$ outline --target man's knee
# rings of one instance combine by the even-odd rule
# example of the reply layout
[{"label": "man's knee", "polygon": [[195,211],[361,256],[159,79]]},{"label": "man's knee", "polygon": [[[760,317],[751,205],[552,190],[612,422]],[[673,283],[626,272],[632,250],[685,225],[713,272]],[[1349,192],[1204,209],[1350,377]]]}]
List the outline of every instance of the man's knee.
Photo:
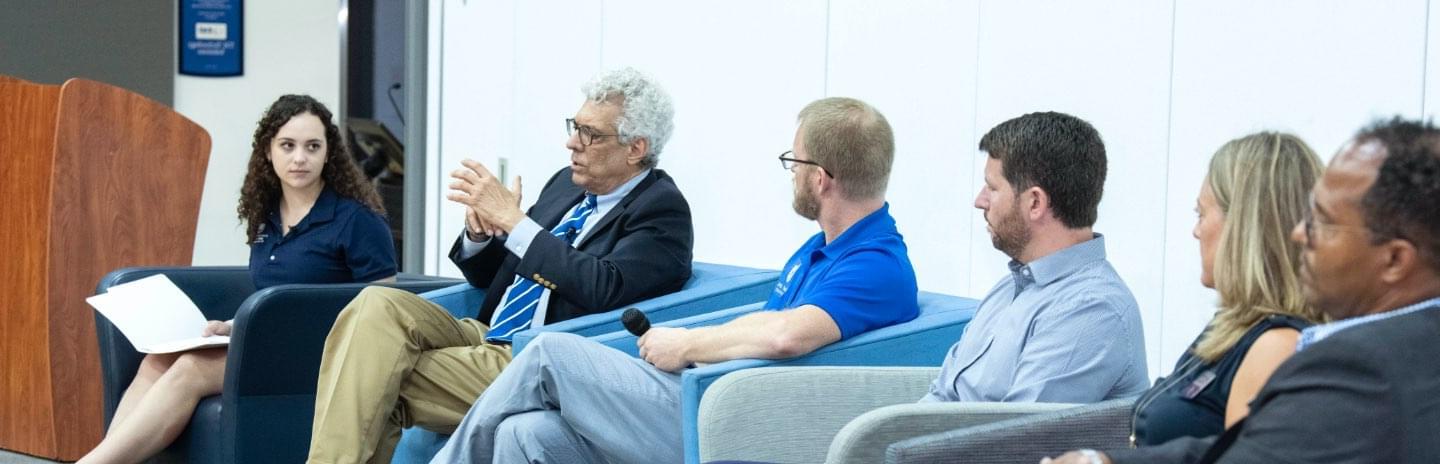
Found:
[{"label": "man's knee", "polygon": [[556,411],[532,411],[507,417],[497,425],[495,433],[495,447],[498,454],[509,454],[504,451],[518,452],[526,457],[535,458],[550,454],[570,454],[563,452],[575,446],[574,438],[568,432]]},{"label": "man's knee", "polygon": [[407,297],[414,297],[414,294],[403,290],[381,286],[369,286],[362,289],[352,301],[342,310],[337,319],[336,325],[349,324],[357,324],[388,323],[394,321],[399,314],[401,306],[398,302]]},{"label": "man's knee", "polygon": [[586,345],[595,344],[586,338],[572,333],[556,332],[544,332],[535,337],[533,341],[526,346],[525,352],[534,351],[538,354],[554,355],[574,352],[587,349]]},{"label": "man's knee", "polygon": [[523,369],[537,369],[563,372],[572,375],[589,370],[596,357],[605,355],[606,346],[582,336],[570,333],[554,332],[547,332],[539,335],[514,359],[506,369],[511,370],[519,366]]}]

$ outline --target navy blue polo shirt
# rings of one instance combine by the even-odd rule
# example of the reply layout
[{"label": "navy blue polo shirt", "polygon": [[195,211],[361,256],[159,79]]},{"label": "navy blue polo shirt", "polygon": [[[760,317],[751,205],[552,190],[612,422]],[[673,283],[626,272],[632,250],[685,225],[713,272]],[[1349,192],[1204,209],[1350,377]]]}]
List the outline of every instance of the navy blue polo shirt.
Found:
[{"label": "navy blue polo shirt", "polygon": [[886,204],[854,224],[828,245],[822,232],[810,238],[787,262],[765,308],[775,310],[814,305],[827,312],[839,328],[842,340],[871,330],[914,319],[919,314],[917,282],[907,249]]},{"label": "navy blue polo shirt", "polygon": [[281,222],[278,207],[271,213],[251,247],[249,268],[257,290],[279,284],[368,282],[396,275],[395,253],[392,236],[385,220],[377,213],[355,200],[341,196],[326,187],[307,215],[286,234],[281,237]]}]

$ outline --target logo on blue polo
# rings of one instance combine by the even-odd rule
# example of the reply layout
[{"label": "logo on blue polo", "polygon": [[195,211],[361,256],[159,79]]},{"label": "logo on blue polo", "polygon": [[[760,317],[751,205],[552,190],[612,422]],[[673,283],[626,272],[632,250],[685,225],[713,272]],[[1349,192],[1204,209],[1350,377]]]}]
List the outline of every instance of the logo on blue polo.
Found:
[{"label": "logo on blue polo", "polygon": [[783,280],[777,282],[774,291],[777,296],[786,294],[788,290],[789,284],[792,281],[800,266],[800,263],[795,263],[786,274]]}]

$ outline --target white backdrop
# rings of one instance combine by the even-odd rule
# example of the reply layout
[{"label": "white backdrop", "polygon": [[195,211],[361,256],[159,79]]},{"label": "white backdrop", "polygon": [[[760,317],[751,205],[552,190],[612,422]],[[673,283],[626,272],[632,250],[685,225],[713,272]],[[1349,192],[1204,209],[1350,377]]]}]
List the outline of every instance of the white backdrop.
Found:
[{"label": "white backdrop", "polygon": [[1097,230],[1107,235],[1109,256],[1142,305],[1152,375],[1166,372],[1213,312],[1214,293],[1200,287],[1193,205],[1210,154],[1228,139],[1264,128],[1296,132],[1326,158],[1356,129],[1378,115],[1427,115],[1427,101],[1440,97],[1440,80],[1427,73],[1437,42],[1426,30],[1440,15],[1425,0],[1339,1],[1174,0],[996,1],[745,0],[694,2],[623,0],[470,1],[446,0],[431,2],[430,144],[440,150],[429,158],[426,272],[459,275],[444,255],[461,227],[459,208],[444,200],[448,172],[467,156],[496,167],[504,157],[510,173],[524,176],[526,197],[533,199],[549,176],[568,161],[562,122],[582,104],[578,85],[601,69],[629,65],[653,74],[671,92],[677,106],[676,131],[659,164],[678,180],[694,211],[696,260],[775,269],[817,227],[792,213],[790,176],[773,157],[790,147],[797,110],[815,98],[840,94],[867,100],[887,115],[897,135],[897,154],[888,197],[911,252],[923,290],[976,297],[1005,273],[1004,256],[992,248],[981,215],[971,207],[984,159],[975,148],[980,135],[1001,121],[1032,111],[1061,110],[1088,120],[1100,130],[1109,152],[1110,169]]}]

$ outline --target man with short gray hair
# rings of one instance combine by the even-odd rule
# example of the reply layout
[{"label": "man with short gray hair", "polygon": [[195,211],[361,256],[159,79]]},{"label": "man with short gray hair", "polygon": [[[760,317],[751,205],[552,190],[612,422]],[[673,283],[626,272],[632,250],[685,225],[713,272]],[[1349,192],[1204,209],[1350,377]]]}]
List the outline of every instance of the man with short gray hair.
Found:
[{"label": "man with short gray hair", "polygon": [[554,463],[615,462],[680,462],[683,450],[680,426],[680,371],[695,365],[744,358],[778,359],[804,355],[831,343],[872,330],[913,319],[918,315],[917,286],[907,249],[883,198],[895,147],[891,130],[883,115],[860,100],[836,97],[814,101],[801,112],[792,150],[780,155],[781,166],[794,173],[794,202],[797,213],[818,222],[822,231],[813,236],[789,259],[764,309],[720,325],[694,328],[653,327],[637,340],[641,360],[574,334],[548,333],[538,336],[477,401],[449,441],[432,462],[537,462]]},{"label": "man with short gray hair", "polygon": [[575,117],[565,120],[571,162],[547,181],[534,207],[521,211],[519,178],[509,190],[480,163],[467,159],[453,174],[449,199],[465,206],[466,229],[449,254],[471,285],[487,290],[477,318],[457,320],[444,309],[417,295],[386,287],[367,287],[341,312],[326,342],[320,369],[309,463],[389,462],[403,427],[416,425],[445,434],[453,430],[471,404],[511,362],[510,339],[519,331],[611,309],[678,290],[690,278],[693,236],[689,206],[669,175],[654,166],[673,129],[673,109],[668,95],[647,76],[628,68],[601,74],[582,88],[586,98]]}]

